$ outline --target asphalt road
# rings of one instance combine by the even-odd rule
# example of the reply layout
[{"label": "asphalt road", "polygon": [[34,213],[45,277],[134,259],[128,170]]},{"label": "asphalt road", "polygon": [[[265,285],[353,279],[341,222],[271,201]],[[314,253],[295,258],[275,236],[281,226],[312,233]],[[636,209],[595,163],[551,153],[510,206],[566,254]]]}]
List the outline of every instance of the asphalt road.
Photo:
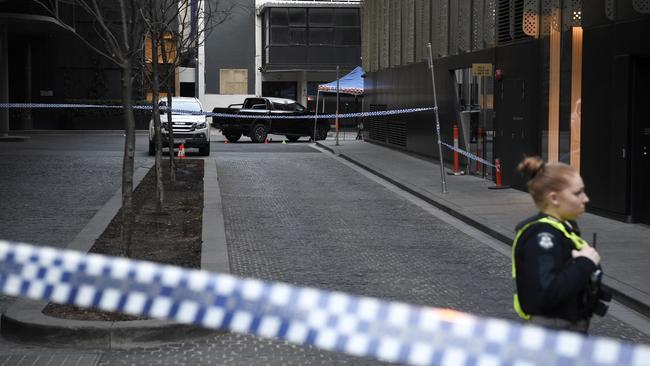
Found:
[{"label": "asphalt road", "polygon": [[[454,227],[407,199],[330,156],[313,149],[306,143],[281,144],[278,137],[270,144],[253,144],[244,139],[235,145],[213,141],[211,158],[218,170],[231,267],[234,274],[343,291],[430,306],[447,307],[480,315],[516,319],[511,309],[512,284],[509,259],[460,228]],[[0,181],[1,222],[0,235],[11,239],[65,245],[118,187],[121,152],[121,136],[93,136],[75,144],[79,137],[38,137],[17,150],[0,144],[0,172],[17,171],[15,175],[2,174]],[[19,356],[27,364],[46,364],[45,359],[57,356],[69,358],[56,364],[146,365],[153,364],[213,364],[244,365],[255,364],[340,365],[378,364],[375,362],[249,336],[226,334],[159,347],[105,352],[92,352],[76,350],[54,350],[16,345],[6,341],[0,343],[0,364],[15,364]],[[594,321],[593,333],[632,341],[650,343],[648,337],[614,318]],[[4,201],[27,210],[16,217],[6,213]],[[138,140],[138,161],[145,161],[146,141],[146,137]],[[74,208],[64,215],[55,209],[73,202]],[[36,185],[41,186],[35,194],[27,193]],[[48,141],[29,146],[39,138]],[[33,222],[44,223],[34,230]],[[68,191],[69,183],[79,187]],[[74,192],[83,192],[84,199]]]}]

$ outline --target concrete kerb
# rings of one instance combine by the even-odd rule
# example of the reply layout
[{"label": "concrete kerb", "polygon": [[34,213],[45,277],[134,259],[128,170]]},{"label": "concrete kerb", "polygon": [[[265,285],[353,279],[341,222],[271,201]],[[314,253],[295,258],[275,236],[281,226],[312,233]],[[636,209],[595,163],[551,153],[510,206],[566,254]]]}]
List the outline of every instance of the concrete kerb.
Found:
[{"label": "concrete kerb", "polygon": [[[398,181],[367,165],[333,149],[319,142],[315,142],[317,146],[354,164],[387,181],[413,195],[429,203],[448,214],[466,223],[504,243],[511,247],[514,237],[514,233],[504,229],[490,225],[471,213],[462,208],[442,199],[435,198],[435,195],[428,196],[415,187],[411,187],[406,183]],[[625,292],[609,284],[614,279],[607,277],[603,284],[605,289],[613,294],[614,299],[646,317],[650,318],[650,305],[642,302]]]},{"label": "concrete kerb", "polygon": [[[114,322],[69,320],[47,316],[42,312],[47,302],[17,298],[2,316],[1,332],[6,338],[27,343],[46,344],[53,347],[73,346],[84,349],[110,349],[149,346],[169,342],[176,342],[192,337],[199,337],[215,333],[215,331],[169,321],[153,319],[149,320],[121,321]],[[204,255],[227,252],[220,201],[220,197],[215,198],[214,193],[219,191],[214,160],[205,160],[203,222],[202,233],[203,237],[202,268],[214,271],[229,271],[227,256],[225,262],[221,261],[203,267],[206,262]],[[121,206],[121,190],[119,190],[95,215],[66,248],[87,252],[109,224]],[[134,174],[134,187],[137,187],[152,166],[139,168]],[[217,220],[207,225],[206,220]]]}]

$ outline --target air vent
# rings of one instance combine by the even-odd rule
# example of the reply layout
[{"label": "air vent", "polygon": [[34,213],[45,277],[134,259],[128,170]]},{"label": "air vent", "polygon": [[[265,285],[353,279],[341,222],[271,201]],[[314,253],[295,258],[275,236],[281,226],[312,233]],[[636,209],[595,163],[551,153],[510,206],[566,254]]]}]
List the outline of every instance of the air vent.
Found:
[{"label": "air vent", "polygon": [[406,122],[400,121],[388,121],[387,142],[391,144],[403,147],[406,147]]},{"label": "air vent", "polygon": [[505,44],[515,40],[523,39],[528,37],[524,31],[524,0],[499,0],[497,8],[497,44]]},{"label": "air vent", "polygon": [[[368,118],[367,125],[369,133],[369,139],[381,142],[386,142],[387,131],[388,129],[385,119],[387,117],[377,116],[372,116]],[[371,112],[378,111],[387,111],[387,105],[371,104],[369,108]]]}]

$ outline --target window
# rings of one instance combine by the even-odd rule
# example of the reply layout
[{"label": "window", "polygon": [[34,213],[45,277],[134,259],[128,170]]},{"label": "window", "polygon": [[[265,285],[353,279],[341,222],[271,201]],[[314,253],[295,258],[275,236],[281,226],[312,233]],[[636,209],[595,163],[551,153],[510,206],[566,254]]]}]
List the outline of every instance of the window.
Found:
[{"label": "window", "polygon": [[220,69],[220,94],[247,94],[248,88],[248,69]]},{"label": "window", "polygon": [[333,36],[334,32],[332,28],[311,28],[309,31],[309,45],[332,45],[334,40]]},{"label": "window", "polygon": [[310,8],[309,11],[309,26],[332,26],[332,21],[333,17],[331,8]]}]

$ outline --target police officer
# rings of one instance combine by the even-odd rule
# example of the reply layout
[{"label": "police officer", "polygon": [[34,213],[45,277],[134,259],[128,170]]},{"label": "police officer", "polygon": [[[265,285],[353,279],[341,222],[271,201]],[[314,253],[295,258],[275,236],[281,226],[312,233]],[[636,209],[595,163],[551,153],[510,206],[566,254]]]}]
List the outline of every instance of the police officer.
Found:
[{"label": "police officer", "polygon": [[585,205],[589,201],[580,175],[571,167],[562,163],[552,163],[546,164],[538,157],[530,157],[523,160],[518,167],[519,171],[529,176],[528,189],[540,213],[523,221],[517,226],[513,249],[512,274],[516,281],[517,292],[514,297],[514,306],[517,313],[523,318],[534,324],[546,327],[587,333],[591,316],[596,312],[603,313],[600,300],[600,277],[602,273],[599,267],[600,257],[597,251],[581,238],[575,219],[585,211]]}]

